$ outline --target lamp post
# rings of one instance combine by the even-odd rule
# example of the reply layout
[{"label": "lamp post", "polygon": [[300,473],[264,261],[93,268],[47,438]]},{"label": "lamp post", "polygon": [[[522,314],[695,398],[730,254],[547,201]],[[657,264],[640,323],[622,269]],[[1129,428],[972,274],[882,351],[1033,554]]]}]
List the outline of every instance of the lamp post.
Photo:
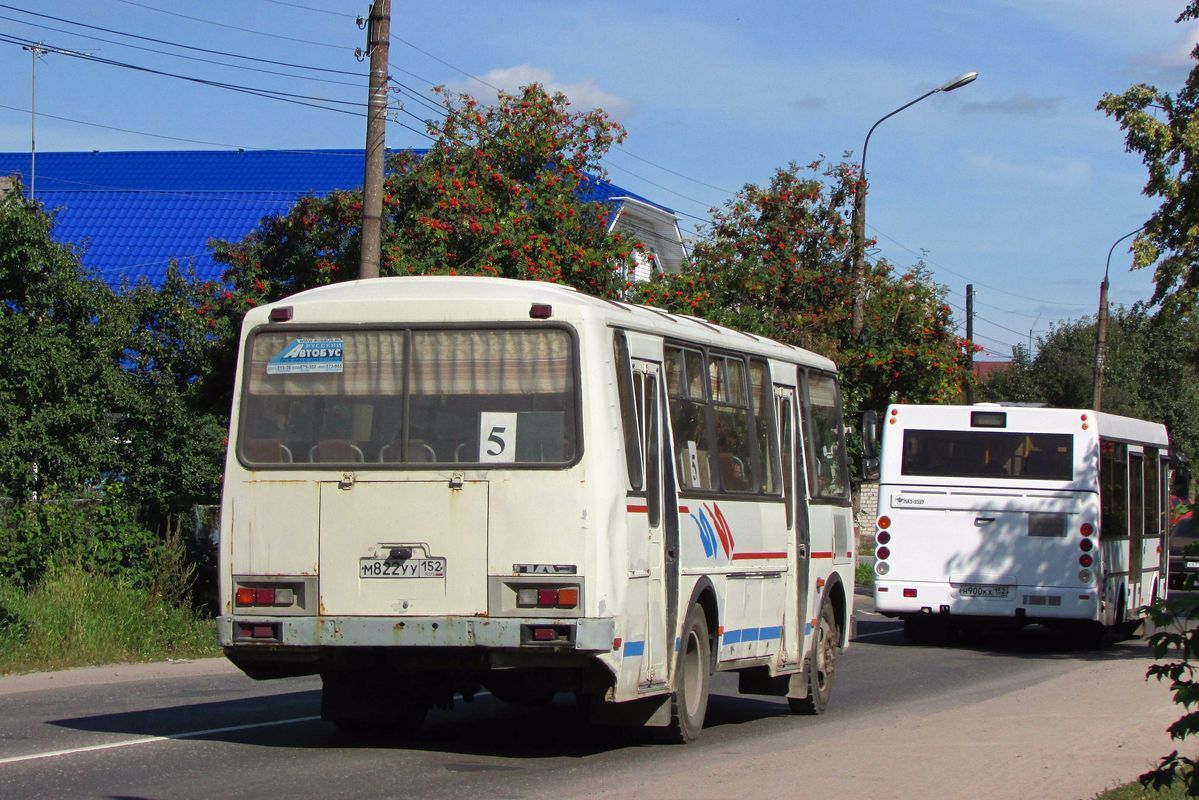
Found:
[{"label": "lamp post", "polygon": [[1101,410],[1102,383],[1102,376],[1105,359],[1105,351],[1108,316],[1108,297],[1110,262],[1113,253],[1117,245],[1143,230],[1144,224],[1135,230],[1117,239],[1112,245],[1108,253],[1103,280],[1100,287],[1100,298],[1097,316],[1095,357],[1093,385],[1093,410],[1097,411]]},{"label": "lamp post", "polygon": [[898,113],[936,93],[953,91],[974,81],[979,73],[971,71],[958,76],[916,98],[882,117],[873,124],[867,134],[863,145],[853,211],[853,290],[852,333],[855,338],[859,338],[863,332],[866,273],[865,256],[865,199],[867,186],[865,169],[866,157],[870,137],[879,124]]}]

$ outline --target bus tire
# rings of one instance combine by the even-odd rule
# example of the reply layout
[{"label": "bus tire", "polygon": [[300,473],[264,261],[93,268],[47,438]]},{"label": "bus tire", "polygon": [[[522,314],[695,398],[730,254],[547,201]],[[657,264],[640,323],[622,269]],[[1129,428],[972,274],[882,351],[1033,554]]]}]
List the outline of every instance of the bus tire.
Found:
[{"label": "bus tire", "polygon": [[833,686],[836,663],[840,649],[840,634],[831,604],[825,603],[822,609],[816,633],[817,637],[809,662],[807,695],[803,698],[787,698],[792,712],[797,714],[814,715],[822,714],[826,710]]},{"label": "bus tire", "polygon": [[671,699],[671,717],[669,725],[662,731],[667,742],[688,743],[697,739],[702,730],[707,709],[711,678],[711,645],[706,617],[699,603],[690,606],[684,625],[675,669],[675,691]]}]

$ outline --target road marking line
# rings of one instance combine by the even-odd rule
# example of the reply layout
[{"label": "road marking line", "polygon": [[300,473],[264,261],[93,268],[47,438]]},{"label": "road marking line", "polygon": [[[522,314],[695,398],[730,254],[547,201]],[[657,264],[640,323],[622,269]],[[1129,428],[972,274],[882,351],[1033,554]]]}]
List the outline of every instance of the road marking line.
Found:
[{"label": "road marking line", "polygon": [[854,637],[854,641],[900,632],[904,629],[901,628],[893,628],[864,634],[860,634]]},{"label": "road marking line", "polygon": [[208,735],[266,727],[302,723],[321,719],[318,715],[305,717],[216,728],[158,736],[148,736],[108,743],[4,758],[0,758],[0,765],[98,751],[173,740],[192,738]]}]

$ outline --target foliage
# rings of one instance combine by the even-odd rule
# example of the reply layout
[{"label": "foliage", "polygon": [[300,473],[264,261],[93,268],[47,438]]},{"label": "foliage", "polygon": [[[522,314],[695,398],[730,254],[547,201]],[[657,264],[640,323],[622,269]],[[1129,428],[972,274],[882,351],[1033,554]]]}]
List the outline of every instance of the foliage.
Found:
[{"label": "foliage", "polygon": [[[1199,319],[1162,310],[1153,314],[1145,304],[1138,304],[1129,309],[1117,309],[1109,318],[1103,381],[1102,406],[1104,411],[1163,422],[1168,428],[1173,442],[1184,452],[1194,454],[1199,446],[1199,366],[1191,355],[1199,351]],[[989,401],[1040,402],[1052,407],[1085,408],[1092,406],[1095,341],[1095,321],[1090,317],[1059,324],[1038,341],[1038,351],[1034,359],[1020,346],[1014,351],[1012,367],[980,385],[978,398]]]},{"label": "foliage", "polygon": [[[1161,203],[1134,242],[1134,267],[1145,267],[1156,263],[1154,302],[1163,302],[1173,310],[1192,311],[1199,293],[1199,183],[1195,170],[1199,160],[1199,139],[1195,133],[1199,118],[1199,63],[1191,70],[1182,88],[1174,95],[1149,84],[1136,84],[1120,94],[1106,93],[1097,107],[1117,120],[1125,134],[1126,150],[1140,154],[1149,173],[1143,193]],[[1199,0],[1190,0],[1176,21],[1183,22],[1199,18]],[[1199,59],[1198,47],[1191,52],[1192,58]]]},{"label": "foliage", "polygon": [[804,170],[794,163],[776,171],[767,187],[747,185],[721,210],[715,211],[710,237],[694,244],[693,265],[677,275],[660,275],[639,290],[643,301],[813,350],[835,360],[842,373],[844,398],[849,415],[895,401],[948,402],[960,393],[965,377],[962,354],[965,343],[952,334],[951,314],[943,293],[920,263],[898,276],[887,262],[880,260],[869,269],[865,333],[859,341],[852,336],[851,232],[850,215],[857,183],[855,166],[844,163],[829,166],[817,160]]},{"label": "foliage", "polygon": [[158,538],[137,521],[135,505],[129,504],[120,485],[112,485],[97,493],[94,499],[45,498],[36,502],[10,506],[0,517],[0,576],[22,586],[30,586],[39,580],[56,564],[80,563],[87,571],[102,575],[121,576],[136,586],[149,586],[153,579],[151,562],[155,548],[160,546]]},{"label": "foliage", "polygon": [[[1158,663],[1149,666],[1146,676],[1169,682],[1174,702],[1183,708],[1184,714],[1167,728],[1173,740],[1181,742],[1199,732],[1199,682],[1196,678],[1199,658],[1199,629],[1194,626],[1199,617],[1199,596],[1192,592],[1178,594],[1167,601],[1158,600],[1149,608],[1150,618],[1157,630],[1149,637],[1149,644]],[[1140,776],[1142,786],[1155,789],[1174,786],[1176,781],[1186,786],[1189,796],[1199,796],[1199,761],[1175,751],[1161,758],[1156,767]],[[1192,590],[1198,588],[1195,576],[1188,576],[1186,588]]]},{"label": "foliage", "polygon": [[81,270],[76,252],[50,240],[51,219],[37,205],[22,198],[19,186],[0,195],[0,348],[5,354],[5,368],[0,371],[0,492],[14,499],[28,498],[40,486],[85,487],[117,462],[115,430],[112,415],[121,386],[122,331],[114,293]]},{"label": "foliage", "polygon": [[89,572],[73,564],[51,568],[37,584],[27,589],[0,577],[0,674],[28,670],[178,658],[188,658],[219,655],[211,622],[202,619],[186,605],[177,605],[123,579]]},{"label": "foliage", "polygon": [[[608,231],[607,205],[585,199],[595,195],[595,179],[604,175],[600,160],[612,144],[622,141],[626,131],[602,111],[572,112],[566,97],[533,84],[514,94],[500,93],[496,106],[484,106],[469,95],[443,92],[445,119],[428,125],[434,145],[423,154],[404,150],[392,157],[384,184],[381,275],[477,275],[544,280],[570,285],[594,295],[614,297],[624,290],[630,254],[643,245]],[[214,241],[215,259],[228,266],[224,278],[231,288],[211,287],[211,297],[199,307],[230,358],[237,356],[232,346],[246,309],[305,289],[358,277],[362,192],[358,190],[301,199],[287,215],[264,219],[260,227],[240,242]]]}]

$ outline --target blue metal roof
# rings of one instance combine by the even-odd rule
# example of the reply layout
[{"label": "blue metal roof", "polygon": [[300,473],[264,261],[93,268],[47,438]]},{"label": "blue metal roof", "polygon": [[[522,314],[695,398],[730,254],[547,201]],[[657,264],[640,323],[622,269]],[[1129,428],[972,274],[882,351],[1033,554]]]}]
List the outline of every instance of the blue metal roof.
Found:
[{"label": "blue metal roof", "polygon": [[[53,152],[36,154],[35,197],[55,215],[54,240],[81,246],[83,265],[114,288],[143,279],[160,286],[171,258],[193,268],[201,280],[219,280],[223,267],[212,259],[209,239],[239,240],[256,227],[263,217],[286,213],[298,198],[307,194],[323,196],[335,191],[362,187],[364,163],[363,150],[331,150],[273,151],[197,151]],[[20,174],[26,193],[30,188],[30,153],[0,153],[0,176]],[[594,182],[586,199],[614,203],[628,197],[663,208],[652,202],[605,182]]]}]

